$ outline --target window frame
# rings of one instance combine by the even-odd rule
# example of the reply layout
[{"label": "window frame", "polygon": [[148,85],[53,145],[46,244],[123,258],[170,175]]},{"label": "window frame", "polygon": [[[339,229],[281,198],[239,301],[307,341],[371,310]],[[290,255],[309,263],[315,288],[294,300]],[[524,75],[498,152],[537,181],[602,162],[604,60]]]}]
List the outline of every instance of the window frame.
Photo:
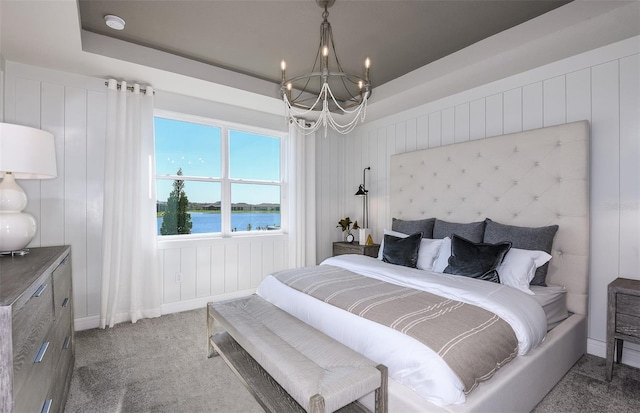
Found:
[{"label": "window frame", "polygon": [[[158,202],[157,195],[157,183],[159,179],[172,181],[178,179],[186,181],[219,182],[221,186],[221,231],[213,233],[177,234],[173,235],[156,235],[158,241],[186,241],[198,239],[211,239],[279,235],[286,233],[286,227],[288,220],[288,211],[284,201],[287,197],[288,190],[285,177],[287,157],[286,152],[288,133],[271,129],[263,128],[178,112],[161,109],[154,109],[154,123],[156,117],[184,122],[195,123],[218,128],[220,129],[220,165],[221,169],[220,177],[214,178],[184,175],[159,175],[155,169],[156,156],[155,149],[155,129],[154,133],[154,188],[156,188],[156,202]],[[229,143],[231,130],[272,137],[280,139],[280,181],[244,179],[240,178],[229,178],[229,162],[230,158]],[[280,229],[264,231],[231,231],[231,187],[233,183],[278,186],[280,190]]]}]

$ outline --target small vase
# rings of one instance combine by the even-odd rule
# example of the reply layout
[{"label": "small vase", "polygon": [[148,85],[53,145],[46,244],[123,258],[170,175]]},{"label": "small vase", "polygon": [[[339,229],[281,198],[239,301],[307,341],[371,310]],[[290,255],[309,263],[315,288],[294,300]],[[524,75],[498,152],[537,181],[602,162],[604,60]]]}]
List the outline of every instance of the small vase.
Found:
[{"label": "small vase", "polygon": [[371,235],[371,230],[368,228],[361,228],[360,227],[358,236],[359,244],[360,245],[366,245],[367,238]]}]

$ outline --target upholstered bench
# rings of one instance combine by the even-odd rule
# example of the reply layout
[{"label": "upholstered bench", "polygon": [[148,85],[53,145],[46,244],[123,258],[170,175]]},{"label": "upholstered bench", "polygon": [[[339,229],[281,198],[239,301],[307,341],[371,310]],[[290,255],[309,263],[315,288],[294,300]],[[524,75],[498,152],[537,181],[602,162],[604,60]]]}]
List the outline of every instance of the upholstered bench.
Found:
[{"label": "upholstered bench", "polygon": [[[376,412],[387,413],[387,368],[382,365],[376,366],[374,362],[327,336],[254,294],[249,297],[217,303],[209,303],[207,307],[209,357],[220,354],[251,391],[264,408],[277,410],[283,407],[269,407],[257,395],[269,390],[251,384],[257,374],[249,368],[245,375],[238,371],[242,369],[231,355],[233,346],[229,347],[229,336],[259,364],[277,384],[307,412],[333,412],[374,391],[376,403]],[[226,332],[215,334],[217,326],[217,322]]]}]

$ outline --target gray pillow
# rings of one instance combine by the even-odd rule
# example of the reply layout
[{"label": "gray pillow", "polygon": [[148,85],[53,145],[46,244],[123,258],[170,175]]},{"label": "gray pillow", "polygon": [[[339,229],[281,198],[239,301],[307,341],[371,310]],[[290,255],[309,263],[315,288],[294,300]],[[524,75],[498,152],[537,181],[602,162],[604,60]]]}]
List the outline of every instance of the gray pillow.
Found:
[{"label": "gray pillow", "polygon": [[[532,250],[540,250],[551,254],[554,237],[558,229],[558,225],[554,225],[543,227],[524,227],[501,224],[486,218],[486,225],[483,242],[488,243],[494,243],[504,241],[510,241],[513,248]],[[546,286],[546,277],[548,270],[548,262],[546,264],[537,269],[534,277],[530,285]]]},{"label": "gray pillow", "polygon": [[417,268],[418,253],[422,237],[421,233],[416,233],[404,238],[400,238],[392,235],[386,234],[384,236],[383,257],[383,261],[393,264],[413,268]]},{"label": "gray pillow", "polygon": [[405,220],[394,218],[392,218],[392,230],[398,232],[406,234],[414,234],[420,232],[423,238],[433,238],[433,230],[434,226],[435,218],[424,219],[418,220]]},{"label": "gray pillow", "polygon": [[475,243],[454,234],[451,238],[451,255],[448,261],[448,265],[443,272],[450,274],[460,275],[492,282],[500,283],[499,275],[497,269],[502,262],[505,256],[511,247],[511,242],[502,242],[494,244],[484,243]]},{"label": "gray pillow", "polygon": [[449,237],[454,234],[473,242],[483,242],[485,227],[485,223],[484,221],[468,223],[454,223],[436,219],[433,230],[433,238],[438,239]]}]

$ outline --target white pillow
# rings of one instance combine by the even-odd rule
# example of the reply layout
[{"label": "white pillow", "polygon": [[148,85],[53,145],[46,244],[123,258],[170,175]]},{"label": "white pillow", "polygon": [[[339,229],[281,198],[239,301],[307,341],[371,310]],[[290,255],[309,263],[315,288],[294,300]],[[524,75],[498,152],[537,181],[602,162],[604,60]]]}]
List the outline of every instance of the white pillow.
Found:
[{"label": "white pillow", "polygon": [[516,288],[530,295],[535,294],[529,289],[529,284],[535,275],[535,270],[549,261],[552,257],[547,252],[536,250],[528,250],[515,248],[511,248],[500,265],[497,269],[501,284]]},{"label": "white pillow", "polygon": [[442,241],[439,253],[435,261],[434,260],[432,271],[442,273],[448,265],[448,260],[451,255],[451,241],[450,237],[445,237]]},{"label": "white pillow", "polygon": [[[440,248],[443,240],[437,239],[422,238],[418,252],[417,268],[423,270],[432,270],[434,262],[439,253]],[[386,229],[385,229],[383,234],[395,236],[399,238],[405,238],[410,235]],[[384,242],[384,237],[379,250],[378,259],[382,260],[383,256]]]}]

